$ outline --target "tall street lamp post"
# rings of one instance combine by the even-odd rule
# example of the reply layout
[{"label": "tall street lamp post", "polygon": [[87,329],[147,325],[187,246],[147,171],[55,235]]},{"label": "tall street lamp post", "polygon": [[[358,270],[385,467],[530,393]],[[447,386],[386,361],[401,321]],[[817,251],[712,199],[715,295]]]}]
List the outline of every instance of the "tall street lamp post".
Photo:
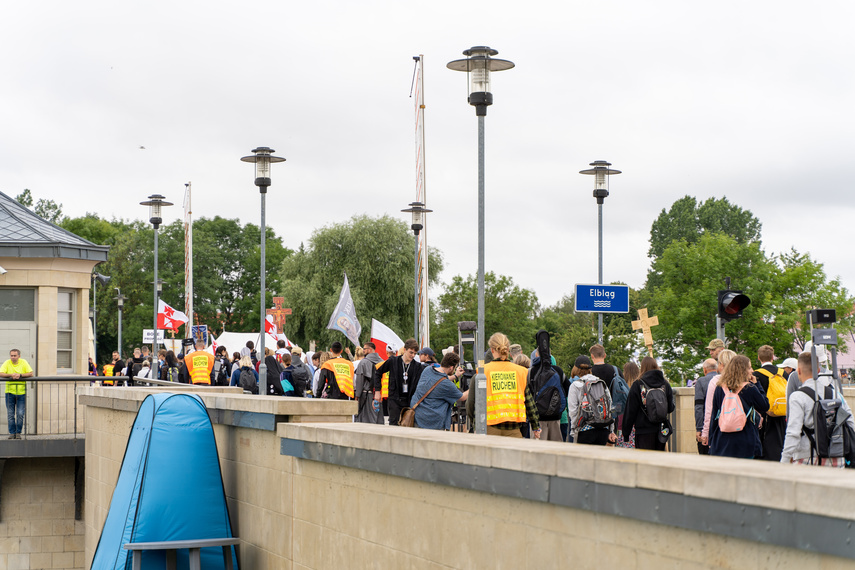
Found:
[{"label": "tall street lamp post", "polygon": [[122,322],[124,302],[127,298],[127,297],[121,294],[120,288],[115,288],[117,292],[117,296],[113,298],[117,301],[118,307],[118,337],[117,350],[121,359],[122,353]]},{"label": "tall street lamp post", "polygon": [[97,363],[97,285],[99,282],[102,286],[106,286],[112,277],[95,272],[93,275],[93,307],[92,311],[93,329],[93,349],[95,354],[93,354],[93,362]]},{"label": "tall street lamp post", "polygon": [[152,351],[153,356],[157,354],[157,332],[158,300],[159,296],[158,287],[158,231],[159,227],[162,222],[162,208],[174,204],[164,201],[165,197],[159,194],[155,194],[148,197],[148,201],[142,202],[139,205],[149,206],[149,221],[153,225],[154,233],[154,247],[153,294],[154,298],[153,317],[153,329]]},{"label": "tall street lamp post", "polygon": [[[621,174],[621,170],[610,169],[611,163],[601,160],[590,163],[593,168],[581,171],[580,174],[591,175],[595,176],[595,187],[593,195],[597,201],[598,207],[598,284],[603,285],[603,219],[602,215],[604,199],[609,196],[608,183],[608,175]],[[603,346],[603,314],[598,312],[598,343]]]},{"label": "tall street lamp post", "polygon": [[462,52],[468,58],[450,61],[446,66],[452,70],[466,72],[469,80],[469,88],[468,103],[475,107],[478,124],[478,308],[476,349],[477,365],[477,373],[474,379],[476,388],[475,433],[486,434],[486,377],[484,373],[485,311],[484,289],[485,257],[484,249],[485,217],[484,202],[485,198],[484,131],[484,121],[488,106],[492,105],[493,97],[490,88],[490,72],[510,69],[515,66],[511,61],[492,58],[499,52],[486,46],[476,46]]},{"label": "tall street lamp post", "polygon": [[[415,238],[415,244],[414,257],[415,261],[414,276],[414,338],[421,344],[419,338],[419,318],[420,314],[419,307],[419,282],[418,278],[419,264],[419,243],[418,238],[420,231],[424,228],[425,214],[433,211],[426,208],[423,202],[413,202],[409,204],[410,208],[402,210],[402,212],[407,212],[412,214],[412,220],[411,229],[413,230]],[[428,277],[424,276],[425,280]]]},{"label": "tall street lamp post", "polygon": [[259,147],[252,150],[253,155],[242,157],[240,161],[255,163],[256,169],[255,185],[258,186],[261,197],[260,252],[260,341],[258,350],[259,358],[259,394],[267,395],[266,366],[264,359],[264,352],[266,336],[265,326],[266,314],[266,199],[267,188],[271,185],[270,170],[271,163],[285,162],[284,158],[272,156],[274,150],[268,147]]}]

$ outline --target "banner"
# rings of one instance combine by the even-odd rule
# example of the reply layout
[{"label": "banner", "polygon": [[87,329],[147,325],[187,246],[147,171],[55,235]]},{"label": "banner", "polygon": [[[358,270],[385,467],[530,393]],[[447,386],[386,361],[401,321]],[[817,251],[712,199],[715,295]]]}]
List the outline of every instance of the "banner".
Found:
[{"label": "banner", "polygon": [[272,337],[277,341],[279,340],[276,324],[275,324],[273,315],[267,315],[265,322],[265,331],[268,335]]},{"label": "banner", "polygon": [[328,324],[327,329],[340,331],[355,345],[360,345],[359,336],[361,332],[361,326],[358,321],[350,292],[348,280],[345,273],[344,282],[338,304],[333,313]]},{"label": "banner", "polygon": [[399,348],[403,347],[404,343],[399,336],[388,327],[376,319],[372,319],[371,334],[371,341],[375,344],[377,353],[384,361],[390,356],[394,356]]}]

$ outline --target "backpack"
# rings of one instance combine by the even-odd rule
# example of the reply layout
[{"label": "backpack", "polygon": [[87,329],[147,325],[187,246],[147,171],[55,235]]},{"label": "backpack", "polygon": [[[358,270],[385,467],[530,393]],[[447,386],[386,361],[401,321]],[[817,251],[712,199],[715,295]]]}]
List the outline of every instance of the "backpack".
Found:
[{"label": "backpack", "polygon": [[642,384],[641,393],[642,409],[649,422],[654,424],[666,422],[668,413],[668,404],[664,387],[652,388],[648,387],[643,381],[639,380]]},{"label": "backpack", "polygon": [[784,377],[784,370],[778,367],[776,375],[763,368],[755,370],[765,376],[769,379],[768,389],[766,393],[766,397],[769,403],[769,409],[767,413],[769,416],[780,417],[785,417],[787,413],[787,381]]},{"label": "backpack", "polygon": [[615,373],[612,384],[612,390],[611,394],[615,417],[616,417],[624,413],[629,391],[629,387],[624,378],[621,377],[619,370],[616,366],[613,366]]},{"label": "backpack", "polygon": [[610,425],[613,421],[613,413],[611,395],[605,382],[599,378],[591,375],[586,376],[587,380],[583,379],[584,383],[581,401],[581,412],[577,427],[590,426],[601,427]]},{"label": "backpack", "polygon": [[841,400],[834,397],[833,387],[826,385],[823,399],[818,399],[815,391],[808,387],[803,386],[798,389],[815,400],[811,414],[814,420],[814,426],[813,430],[802,425],[802,431],[809,439],[811,446],[811,461],[815,456],[821,458],[837,458],[845,456],[844,434],[844,425],[848,417],[841,404]]},{"label": "backpack", "polygon": [[257,381],[252,369],[244,367],[240,372],[238,385],[245,391],[248,391],[253,394],[258,394],[258,386]]},{"label": "backpack", "polygon": [[561,376],[551,364],[551,357],[549,349],[549,336],[547,331],[541,329],[536,335],[537,344],[540,361],[538,368],[530,374],[536,407],[540,421],[549,421],[560,420],[563,413],[567,406],[566,396],[561,385]]},{"label": "backpack", "polygon": [[139,375],[143,367],[143,362],[134,362],[131,369],[131,374],[129,375],[133,378]]},{"label": "backpack", "polygon": [[309,389],[310,383],[310,374],[306,365],[298,359],[295,359],[292,363],[293,370],[291,371],[291,375],[295,389],[300,397]]},{"label": "backpack", "polygon": [[229,377],[227,371],[228,366],[224,364],[222,359],[216,359],[211,373],[211,381],[212,385],[225,386],[229,386]]},{"label": "backpack", "polygon": [[739,394],[744,386],[741,387],[735,392],[730,391],[726,386],[722,386],[724,393],[724,398],[716,419],[720,431],[726,433],[735,433],[743,430],[745,426],[747,417],[741,400]]},{"label": "backpack", "polygon": [[180,369],[176,366],[172,366],[167,369],[166,379],[171,382],[180,382]]}]

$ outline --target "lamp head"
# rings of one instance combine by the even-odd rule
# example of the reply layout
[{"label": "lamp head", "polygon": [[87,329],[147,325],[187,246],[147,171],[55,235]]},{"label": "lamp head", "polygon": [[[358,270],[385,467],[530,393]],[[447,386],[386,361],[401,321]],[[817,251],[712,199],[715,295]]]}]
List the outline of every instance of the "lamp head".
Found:
[{"label": "lamp head", "polygon": [[424,227],[424,214],[432,212],[432,210],[425,208],[423,202],[414,202],[409,204],[410,208],[402,210],[402,212],[408,212],[412,214],[412,221],[411,228],[416,236]]},{"label": "lamp head", "polygon": [[602,204],[605,197],[609,197],[608,184],[608,176],[614,174],[620,174],[621,170],[610,169],[611,163],[603,160],[599,160],[589,163],[593,168],[580,171],[580,174],[595,175],[595,188],[592,195],[597,199],[597,204]]},{"label": "lamp head", "polygon": [[253,155],[242,157],[240,161],[255,163],[256,167],[256,172],[255,185],[258,186],[261,193],[266,193],[267,189],[271,184],[270,171],[270,163],[284,162],[286,158],[271,156],[274,150],[268,147],[259,147],[252,150]]},{"label": "lamp head", "polygon": [[468,101],[471,105],[476,107],[476,116],[486,116],[486,107],[492,104],[493,99],[491,91],[490,73],[514,68],[514,63],[508,60],[496,59],[492,57],[498,54],[497,50],[484,46],[475,46],[463,52],[467,59],[453,60],[446,65],[451,70],[466,72],[469,80],[469,92]]},{"label": "lamp head", "polygon": [[171,206],[174,204],[164,201],[164,196],[159,194],[155,194],[148,197],[149,201],[141,202],[140,204],[149,207],[149,220],[156,230],[162,222],[162,207]]}]

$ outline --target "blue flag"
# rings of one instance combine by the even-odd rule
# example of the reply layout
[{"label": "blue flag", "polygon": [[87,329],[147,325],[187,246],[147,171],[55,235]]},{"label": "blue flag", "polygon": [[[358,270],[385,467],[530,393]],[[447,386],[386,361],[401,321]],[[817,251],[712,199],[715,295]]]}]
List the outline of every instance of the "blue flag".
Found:
[{"label": "blue flag", "polygon": [[338,303],[329,321],[327,328],[331,330],[337,330],[341,332],[355,345],[360,345],[359,336],[361,332],[361,326],[357,319],[353,302],[350,292],[348,280],[346,274]]}]

